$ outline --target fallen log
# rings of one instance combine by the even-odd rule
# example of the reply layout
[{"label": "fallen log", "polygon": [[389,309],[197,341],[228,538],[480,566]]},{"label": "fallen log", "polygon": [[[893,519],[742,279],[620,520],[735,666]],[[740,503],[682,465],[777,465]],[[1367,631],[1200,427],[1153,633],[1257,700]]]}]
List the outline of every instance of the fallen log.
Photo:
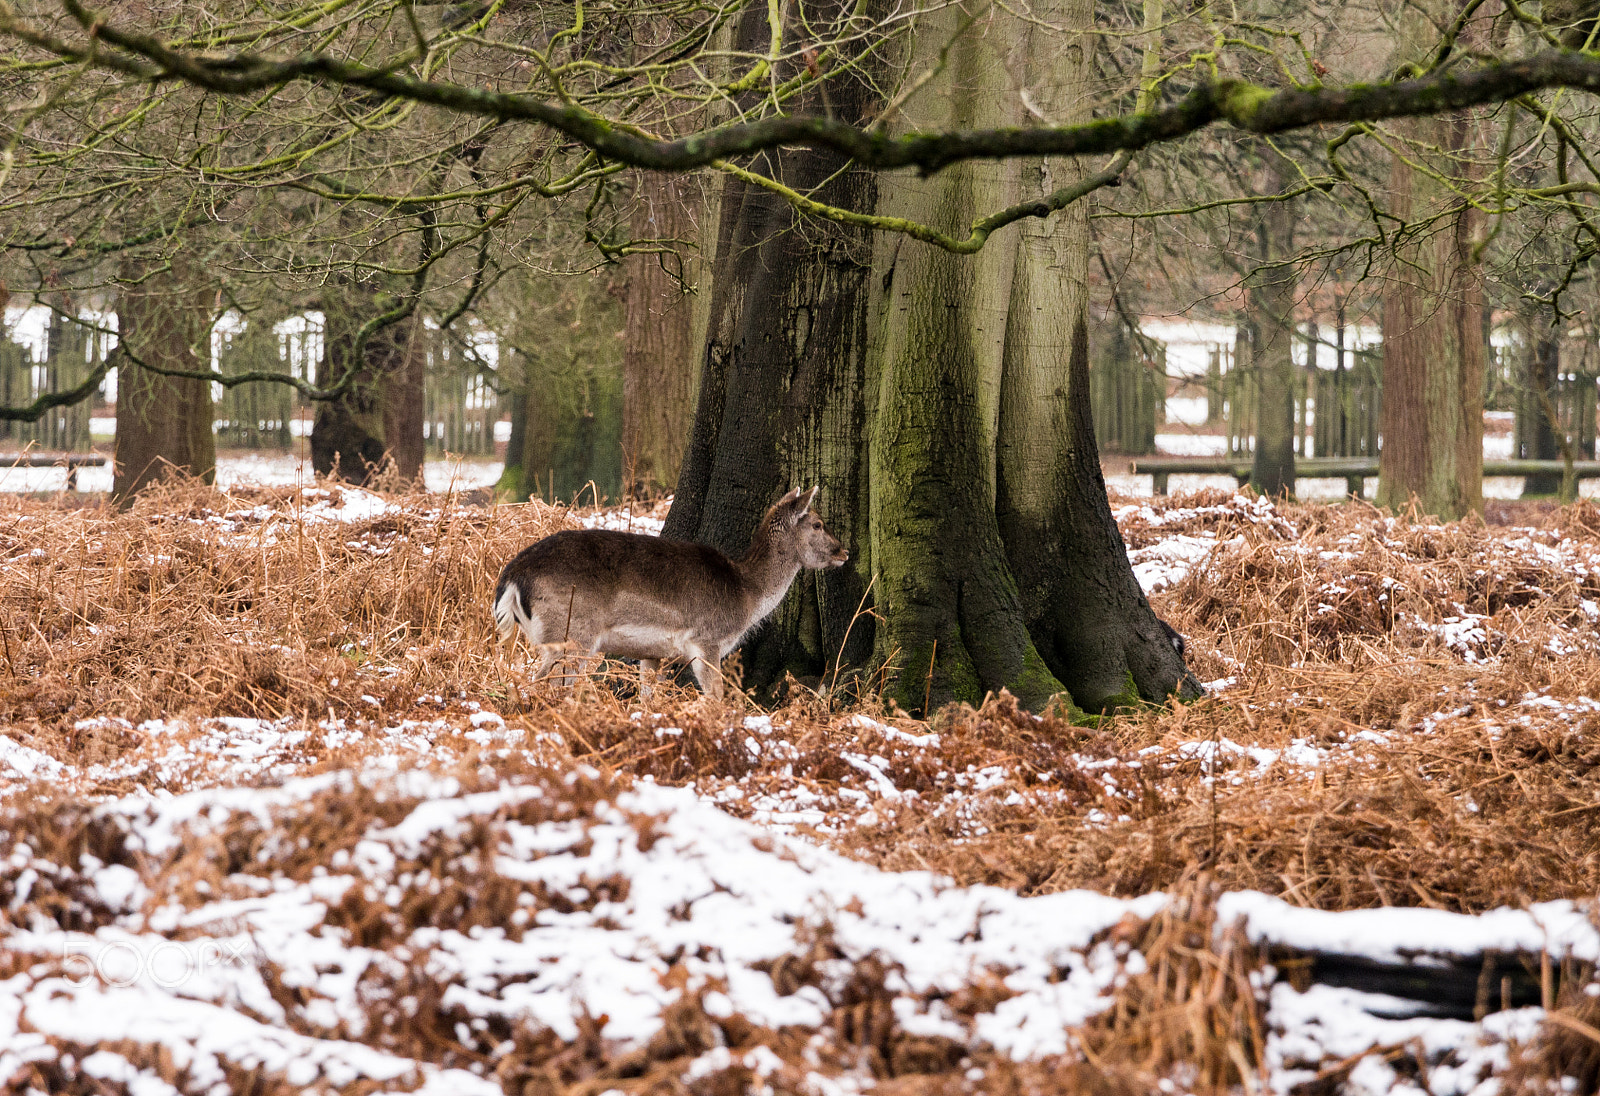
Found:
[{"label": "fallen log", "polygon": [[1540,903],[1523,910],[1504,909],[1473,915],[1418,908],[1390,908],[1336,912],[1303,909],[1261,893],[1235,892],[1220,896],[1217,909],[1219,928],[1237,926],[1259,947],[1288,984],[1303,991],[1313,984],[1352,989],[1392,999],[1368,1010],[1390,1019],[1424,1016],[1478,1021],[1491,1012],[1531,1006],[1553,1007],[1563,985],[1592,982],[1600,955],[1600,933],[1588,913],[1569,901]]}]

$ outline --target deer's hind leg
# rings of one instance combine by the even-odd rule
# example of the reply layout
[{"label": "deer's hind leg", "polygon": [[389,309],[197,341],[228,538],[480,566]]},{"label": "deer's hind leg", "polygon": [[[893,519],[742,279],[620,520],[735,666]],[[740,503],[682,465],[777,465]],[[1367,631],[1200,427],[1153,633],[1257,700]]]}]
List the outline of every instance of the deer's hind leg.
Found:
[{"label": "deer's hind leg", "polygon": [[530,684],[536,684],[547,677],[565,650],[566,644],[540,644],[537,648],[537,657]]}]

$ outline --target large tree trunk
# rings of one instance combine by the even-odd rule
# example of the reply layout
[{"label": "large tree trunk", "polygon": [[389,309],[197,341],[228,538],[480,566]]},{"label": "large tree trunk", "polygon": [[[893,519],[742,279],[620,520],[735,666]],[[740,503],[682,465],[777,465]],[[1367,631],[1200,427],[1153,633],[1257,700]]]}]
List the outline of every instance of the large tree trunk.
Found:
[{"label": "large tree trunk", "polygon": [[[170,378],[140,368],[125,353],[118,365],[113,499],[123,505],[148,484],[173,475],[190,475],[214,483],[215,455],[210,381]],[[118,305],[119,339],[139,359],[164,368],[209,371],[211,367],[210,336],[212,321],[210,310],[214,289],[179,266],[141,279],[128,278]]]},{"label": "large tree trunk", "polygon": [[[1255,337],[1252,343],[1250,367],[1256,380],[1257,402],[1256,426],[1251,485],[1260,493],[1275,497],[1295,494],[1295,380],[1292,348],[1294,331],[1292,314],[1297,290],[1296,269],[1287,262],[1293,251],[1294,207],[1286,201],[1268,203],[1257,219],[1257,266],[1246,279],[1246,300]],[[1285,158],[1270,150],[1265,153],[1270,159],[1260,188],[1267,193],[1281,193],[1291,181],[1291,166]]]},{"label": "large tree trunk", "polygon": [[[1424,156],[1446,178],[1469,174],[1484,158],[1476,145],[1477,125],[1471,113],[1408,120],[1398,125],[1415,144],[1393,156],[1390,179],[1390,208],[1396,217],[1420,229],[1400,238],[1392,278],[1384,295],[1382,436],[1378,505],[1398,508],[1415,497],[1423,511],[1449,521],[1483,508],[1482,485],[1483,388],[1485,369],[1482,275],[1471,254],[1483,215],[1432,175],[1411,167],[1405,156]],[[1448,11],[1412,12],[1401,20],[1400,60],[1414,59],[1429,50],[1459,4],[1453,2]],[[1481,16],[1464,31],[1464,39],[1482,38]]]},{"label": "large tree trunk", "polygon": [[[858,617],[871,573],[865,451],[867,383],[865,370],[866,314],[871,238],[864,229],[800,221],[786,202],[762,189],[729,179],[721,197],[715,272],[706,323],[697,411],[665,536],[708,543],[736,556],[744,551],[758,519],[777,494],[791,486],[825,486],[816,506],[829,527],[849,545],[853,558],[844,569],[804,574],[771,620],[746,642],[742,654],[747,684],[770,688],[788,673],[815,683],[833,666],[860,667],[869,659],[874,635],[870,617]],[[876,200],[875,177],[831,153],[786,149],[761,165],[795,189],[844,208],[870,212]],[[833,87],[830,103],[838,118],[863,122],[877,97],[863,81]],[[738,31],[745,47],[764,44],[766,11],[752,10]]]},{"label": "large tree trunk", "polygon": [[[1019,586],[1028,631],[1046,667],[1080,705],[1097,709],[1138,698],[1159,699],[1185,672],[1133,576],[1106,495],[1094,434],[1089,394],[1087,265],[1090,246],[1087,203],[1079,202],[1047,221],[1028,220],[1017,227],[1016,256],[1008,308],[998,436],[997,517],[1010,566]],[[1087,120],[1092,37],[1084,33],[1055,58],[1031,57],[1030,73],[1050,72],[1052,80],[1032,86],[1035,98],[1059,125]],[[1044,195],[1082,175],[1073,161],[1040,161],[1023,166],[1024,198]],[[1086,28],[1092,25],[1090,3],[1072,0],[1053,9],[1052,21]],[[1029,28],[1030,43],[1043,40],[1060,50],[1062,40]]]},{"label": "large tree trunk", "polygon": [[[878,655],[898,669],[891,693],[908,710],[957,699],[978,702],[987,691],[1007,688],[1034,707],[1064,688],[1044,664],[1029,634],[1018,587],[1008,565],[995,509],[999,404],[1016,250],[1014,235],[968,258],[913,243],[886,247],[874,283],[888,288],[875,303],[878,408],[871,434],[874,557],[878,576]],[[937,78],[907,105],[923,128],[978,128],[1014,123],[999,94],[1009,59],[995,49],[1007,35],[978,36],[962,35],[948,52],[950,83]],[[880,212],[954,228],[1017,200],[1020,163],[962,163],[928,180],[900,182],[880,203]],[[917,33],[946,40],[963,13],[950,8],[948,17],[935,17]]]},{"label": "large tree trunk", "polygon": [[[695,429],[666,533],[741,552],[762,509],[790,482],[818,475],[827,518],[852,550],[851,565],[804,584],[745,650],[746,685],[769,686],[786,670],[826,670],[833,659],[885,668],[889,693],[911,711],[1007,687],[1033,707],[1065,692],[1057,664],[1094,704],[1165,696],[1183,682],[1183,669],[1134,581],[1100,478],[1088,402],[1083,220],[1035,225],[1019,259],[1018,226],[995,238],[975,256],[957,256],[899,236],[861,237],[839,227],[800,223],[764,191],[731,183],[724,192],[716,272]],[[1024,27],[996,8],[957,36],[965,17],[952,8],[921,25],[904,61],[911,72],[934,68],[946,44],[946,64],[898,109],[895,128],[1021,124],[1014,74],[1029,65]],[[885,189],[876,211],[963,231],[973,218],[1019,200],[1026,170],[1030,189],[1052,190],[1066,182],[1064,165],[969,163]],[[785,151],[767,165],[802,192],[824,180],[823,199],[871,209],[872,177],[835,174],[840,164],[814,151]],[[841,104],[844,89],[834,88],[831,106],[844,117],[872,100]],[[1065,67],[1081,81],[1082,48],[1069,52]],[[1039,71],[1059,72],[1062,58],[1052,57]],[[1061,101],[1077,104],[1067,78]],[[870,273],[859,259],[871,247]]]},{"label": "large tree trunk", "polygon": [[622,414],[622,446],[625,489],[636,496],[671,491],[676,483],[693,414],[693,351],[690,342],[693,314],[692,300],[683,289],[701,264],[686,242],[697,234],[689,205],[691,201],[698,205],[698,180],[689,177],[642,172],[631,231],[636,239],[653,239],[677,248],[676,255],[636,254],[625,258],[626,274]]}]

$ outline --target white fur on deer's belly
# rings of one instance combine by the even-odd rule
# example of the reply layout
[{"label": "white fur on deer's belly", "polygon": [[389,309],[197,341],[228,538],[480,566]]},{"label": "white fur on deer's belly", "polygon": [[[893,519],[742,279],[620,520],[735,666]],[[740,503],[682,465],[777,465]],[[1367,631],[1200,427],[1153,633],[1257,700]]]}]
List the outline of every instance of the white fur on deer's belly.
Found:
[{"label": "white fur on deer's belly", "polygon": [[692,631],[668,629],[648,624],[629,623],[613,625],[594,640],[593,650],[616,657],[643,659],[656,659],[677,657],[690,658],[713,652],[704,652],[694,641]]}]

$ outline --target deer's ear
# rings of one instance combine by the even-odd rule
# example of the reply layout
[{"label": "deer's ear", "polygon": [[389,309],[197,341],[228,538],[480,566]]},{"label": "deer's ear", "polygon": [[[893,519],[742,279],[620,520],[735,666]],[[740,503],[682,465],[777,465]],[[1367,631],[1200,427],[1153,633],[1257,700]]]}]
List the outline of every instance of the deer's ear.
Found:
[{"label": "deer's ear", "polygon": [[[809,510],[814,499],[820,488],[815,486],[803,494],[798,495],[796,507],[797,514],[803,514]],[[797,494],[799,489],[796,489]]]},{"label": "deer's ear", "polygon": [[776,505],[781,506],[787,506],[795,501],[799,496],[801,492],[800,488],[796,487],[788,492],[779,499]]}]

